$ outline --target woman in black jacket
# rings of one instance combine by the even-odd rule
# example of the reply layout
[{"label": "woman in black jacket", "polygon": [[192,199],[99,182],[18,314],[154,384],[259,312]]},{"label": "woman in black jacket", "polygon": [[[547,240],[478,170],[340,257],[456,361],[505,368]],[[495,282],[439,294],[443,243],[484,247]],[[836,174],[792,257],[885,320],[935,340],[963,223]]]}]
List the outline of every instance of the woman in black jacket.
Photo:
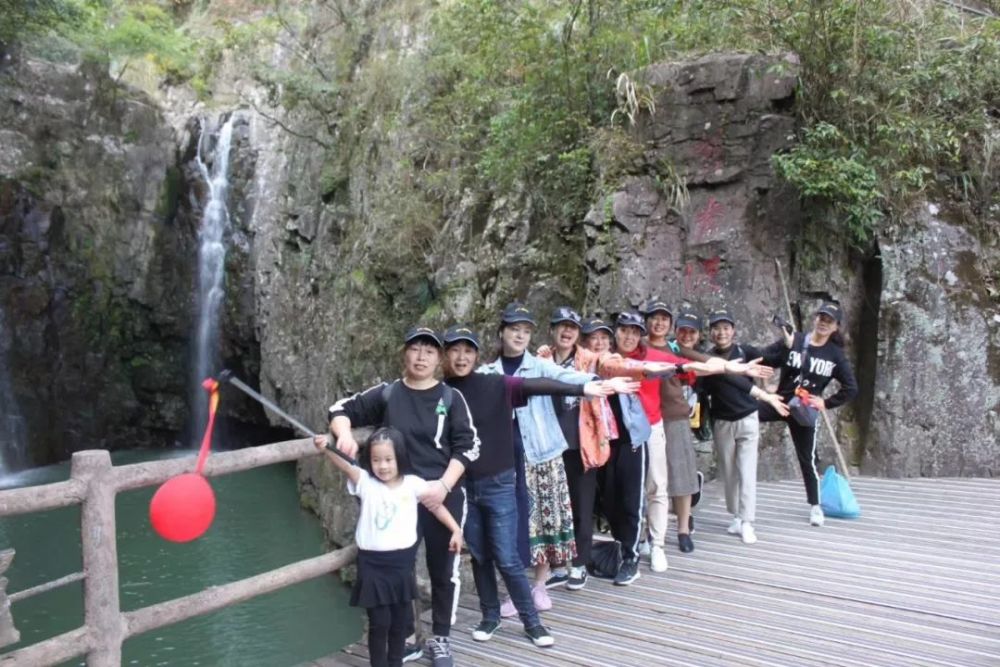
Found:
[{"label": "woman in black jacket", "polygon": [[[843,347],[843,340],[839,330],[843,312],[835,302],[824,302],[816,312],[813,319],[813,330],[807,333],[790,333],[786,328],[784,340],[777,341],[762,352],[766,363],[782,370],[777,392],[792,409],[791,415],[782,417],[772,404],[760,404],[758,415],[761,422],[784,420],[788,424],[802,474],[808,502],[811,506],[809,522],[814,526],[823,526],[825,516],[820,506],[818,460],[816,449],[817,418],[820,411],[837,408],[853,399],[858,391],[857,383]],[[822,394],[831,380],[837,380],[840,386],[837,392],[824,399]],[[807,404],[811,409],[795,408],[792,399],[797,397],[799,404]]]}]

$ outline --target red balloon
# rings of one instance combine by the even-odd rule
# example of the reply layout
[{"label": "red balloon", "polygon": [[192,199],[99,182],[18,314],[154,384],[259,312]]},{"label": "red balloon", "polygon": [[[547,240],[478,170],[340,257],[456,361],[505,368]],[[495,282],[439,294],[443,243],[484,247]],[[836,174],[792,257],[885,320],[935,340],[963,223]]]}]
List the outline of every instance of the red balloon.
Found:
[{"label": "red balloon", "polygon": [[216,503],[213,491],[207,480],[202,475],[195,473],[188,473],[170,479],[160,486],[152,498],[150,506],[150,520],[153,528],[164,539],[175,542],[188,542],[198,538],[206,532],[213,521],[216,509]]}]

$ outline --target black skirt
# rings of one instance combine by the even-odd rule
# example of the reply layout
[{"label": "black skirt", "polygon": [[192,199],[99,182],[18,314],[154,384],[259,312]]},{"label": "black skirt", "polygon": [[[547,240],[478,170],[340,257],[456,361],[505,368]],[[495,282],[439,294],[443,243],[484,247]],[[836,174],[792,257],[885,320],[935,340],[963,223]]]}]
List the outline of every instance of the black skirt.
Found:
[{"label": "black skirt", "polygon": [[372,551],[359,549],[357,563],[357,576],[350,599],[351,606],[367,608],[411,602],[416,596],[415,565],[418,542],[409,548],[390,551]]}]

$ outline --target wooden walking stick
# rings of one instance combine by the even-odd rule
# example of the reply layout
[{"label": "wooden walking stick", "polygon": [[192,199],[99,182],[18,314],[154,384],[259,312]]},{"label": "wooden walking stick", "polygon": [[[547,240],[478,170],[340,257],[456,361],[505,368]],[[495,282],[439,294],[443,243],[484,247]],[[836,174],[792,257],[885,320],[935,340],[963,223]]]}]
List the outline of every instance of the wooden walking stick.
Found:
[{"label": "wooden walking stick", "polygon": [[[834,446],[837,458],[845,478],[850,481],[851,476],[838,439],[835,434],[832,424],[826,409],[820,411]],[[781,285],[786,306],[789,317],[789,322],[794,329],[795,321],[793,312],[791,307],[789,295],[781,264],[777,257],[774,260]]]}]

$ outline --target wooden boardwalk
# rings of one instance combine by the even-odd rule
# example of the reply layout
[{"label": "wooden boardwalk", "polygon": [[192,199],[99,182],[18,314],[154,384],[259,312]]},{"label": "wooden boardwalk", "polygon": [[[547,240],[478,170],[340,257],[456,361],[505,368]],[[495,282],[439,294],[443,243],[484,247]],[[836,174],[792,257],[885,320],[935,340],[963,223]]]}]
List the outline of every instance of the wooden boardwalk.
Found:
[{"label": "wooden boardwalk", "polygon": [[[669,571],[653,575],[644,562],[640,579],[628,588],[592,579],[583,591],[552,590],[554,608],[542,617],[556,638],[555,647],[536,650],[522,634],[519,621],[508,621],[489,643],[472,642],[468,629],[480,619],[475,595],[464,595],[452,642],[457,666],[625,666],[670,665],[697,667],[750,666],[801,666],[946,667],[1000,665],[1000,480],[958,479],[894,480],[859,478],[852,485],[865,513],[859,521],[829,520],[824,528],[809,527],[801,482],[760,483],[756,545],[748,546],[724,532],[729,519],[717,488],[709,487],[697,513],[696,552],[682,555],[675,547],[673,525],[668,540]],[[357,643],[311,666],[367,665],[365,646]]]}]

